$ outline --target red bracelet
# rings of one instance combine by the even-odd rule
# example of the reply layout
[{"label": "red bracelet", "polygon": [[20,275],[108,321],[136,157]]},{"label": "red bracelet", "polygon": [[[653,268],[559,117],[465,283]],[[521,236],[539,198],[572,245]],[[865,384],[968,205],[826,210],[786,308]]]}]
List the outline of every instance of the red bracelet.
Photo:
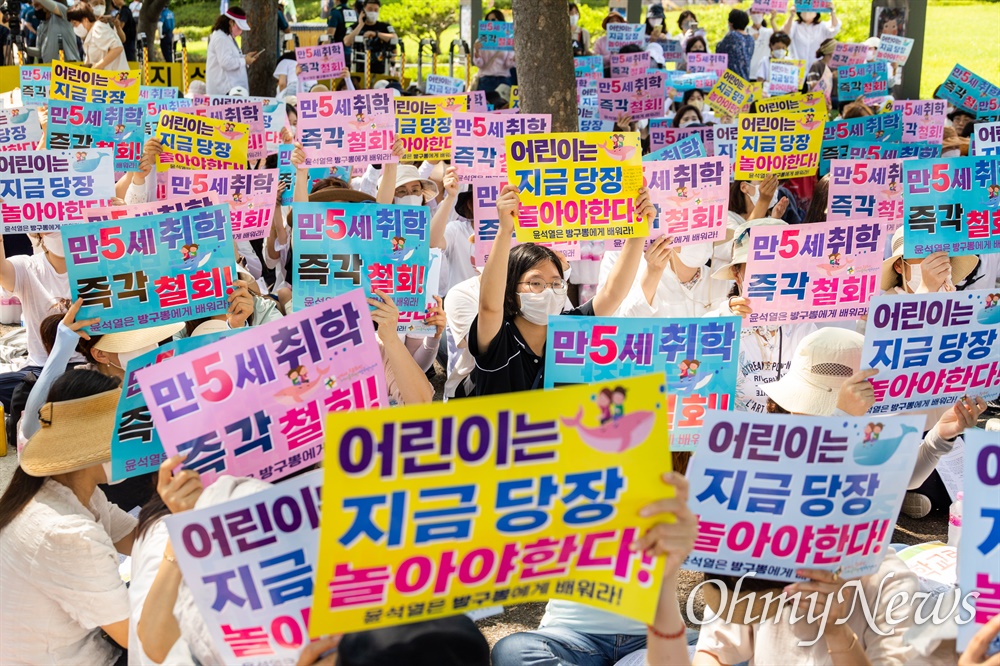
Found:
[{"label": "red bracelet", "polygon": [[674,640],[682,637],[686,635],[686,626],[682,625],[681,629],[675,634],[667,634],[659,631],[651,625],[647,625],[649,631],[659,638],[667,640]]}]

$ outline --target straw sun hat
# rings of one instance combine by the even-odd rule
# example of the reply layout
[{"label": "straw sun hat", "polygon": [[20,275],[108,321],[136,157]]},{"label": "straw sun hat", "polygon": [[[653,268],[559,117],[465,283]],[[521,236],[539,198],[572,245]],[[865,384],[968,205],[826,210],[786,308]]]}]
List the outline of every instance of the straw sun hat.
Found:
[{"label": "straw sun hat", "polygon": [[103,393],[74,400],[47,403],[39,410],[40,430],[28,440],[21,453],[20,466],[30,476],[43,477],[72,472],[110,461],[111,457],[110,444],[116,424],[116,410],[121,392],[120,387]]},{"label": "straw sun hat", "polygon": [[112,333],[102,336],[98,342],[94,345],[94,349],[109,353],[133,352],[156,344],[171,337],[184,328],[184,324],[179,322],[156,327]]},{"label": "straw sun hat", "polygon": [[[895,270],[895,261],[904,258],[904,227],[900,226],[894,233],[891,240],[892,255],[883,261],[882,269],[881,286],[882,291],[889,291],[902,284],[902,275]],[[979,261],[978,257],[971,255],[966,256],[950,256],[950,261],[952,273],[952,284],[959,284],[975,269]]]}]

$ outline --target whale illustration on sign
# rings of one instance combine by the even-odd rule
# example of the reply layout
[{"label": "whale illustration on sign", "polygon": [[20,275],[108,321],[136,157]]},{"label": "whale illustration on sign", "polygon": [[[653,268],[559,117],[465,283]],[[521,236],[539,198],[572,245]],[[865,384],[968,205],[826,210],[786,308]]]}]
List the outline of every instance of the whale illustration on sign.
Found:
[{"label": "whale illustration on sign", "polygon": [[977,315],[977,321],[981,324],[985,324],[989,325],[996,324],[1000,324],[1000,305],[996,305],[983,309]]},{"label": "whale illustration on sign", "polygon": [[671,384],[671,392],[677,395],[691,393],[699,390],[711,382],[713,378],[720,371],[716,370],[714,373],[692,375],[679,379]]},{"label": "whale illustration on sign", "polygon": [[583,441],[592,448],[601,452],[612,453],[624,452],[640,444],[650,435],[655,423],[655,413],[651,411],[642,411],[626,414],[617,419],[596,427],[589,427],[582,424],[584,410],[582,406],[574,418],[560,417],[564,426],[575,429]]},{"label": "whale illustration on sign", "polygon": [[330,370],[330,366],[316,366],[316,371],[319,377],[316,381],[298,384],[294,384],[280,390],[274,394],[275,399],[280,403],[285,404],[293,403],[292,404],[305,402],[304,397],[317,388],[326,388],[328,391],[336,382],[332,375],[326,377]]},{"label": "whale illustration on sign", "polygon": [[853,453],[854,460],[858,465],[873,466],[881,465],[890,459],[904,439],[911,434],[918,432],[916,428],[902,424],[900,436],[890,439],[878,439],[869,443],[865,443],[855,446]]},{"label": "whale illustration on sign", "polygon": [[109,156],[109,155],[102,153],[95,158],[83,159],[78,160],[73,164],[75,172],[83,173],[87,173],[95,171],[103,158]]}]

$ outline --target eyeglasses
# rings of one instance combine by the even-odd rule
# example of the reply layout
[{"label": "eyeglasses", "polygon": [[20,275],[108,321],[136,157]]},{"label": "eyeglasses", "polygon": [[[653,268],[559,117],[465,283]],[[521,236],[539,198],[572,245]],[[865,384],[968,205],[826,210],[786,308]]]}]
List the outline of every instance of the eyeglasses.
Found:
[{"label": "eyeglasses", "polygon": [[568,283],[561,279],[556,279],[549,283],[541,280],[533,280],[517,283],[520,285],[528,285],[530,291],[536,294],[540,294],[544,292],[545,288],[551,286],[552,290],[557,294],[562,295],[566,293],[568,288]]}]

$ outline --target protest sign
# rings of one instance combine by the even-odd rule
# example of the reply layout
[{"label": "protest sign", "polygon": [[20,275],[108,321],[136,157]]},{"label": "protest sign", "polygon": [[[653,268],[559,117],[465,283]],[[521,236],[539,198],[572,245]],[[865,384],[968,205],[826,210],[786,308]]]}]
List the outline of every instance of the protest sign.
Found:
[{"label": "protest sign", "polygon": [[[144,62],[147,74],[147,86],[170,90],[176,90],[182,87],[181,62]],[[130,62],[129,66],[132,70],[132,76],[140,78],[139,68],[144,65]],[[179,61],[180,57],[175,55],[175,58]],[[193,79],[188,77],[189,81]]]},{"label": "protest sign", "polygon": [[788,6],[788,0],[755,0],[748,11],[754,13],[768,14],[774,12],[778,14],[786,14]]},{"label": "protest sign", "polygon": [[9,109],[0,110],[0,152],[15,151],[34,151],[43,136],[37,109],[28,107],[17,107]]},{"label": "protest sign", "polygon": [[469,98],[461,95],[406,98],[396,99],[396,136],[404,142],[406,150],[405,160],[437,160],[450,158],[451,149],[451,135],[452,113],[468,111]]},{"label": "protest sign", "polygon": [[819,154],[823,131],[823,122],[819,120],[808,120],[805,114],[783,112],[765,115],[757,114],[740,114],[738,118],[738,134],[736,150],[736,180],[761,179],[769,175],[781,178],[792,178],[815,175],[819,162]]},{"label": "protest sign", "polygon": [[302,143],[306,156],[305,166],[312,167],[355,164],[399,162],[392,152],[395,135],[395,107],[392,90],[363,90],[356,91],[305,93],[298,96],[298,113],[297,138]]},{"label": "protest sign", "polygon": [[809,12],[828,13],[832,11],[832,0],[795,0],[794,5],[794,10],[797,12]]},{"label": "protest sign", "polygon": [[165,87],[147,86],[140,86],[139,98],[140,102],[146,102],[151,100],[170,99],[175,99],[179,97],[179,90],[174,87]]},{"label": "protest sign", "polygon": [[650,58],[649,53],[642,51],[642,52],[622,54],[618,53],[610,55],[610,70],[611,78],[629,78],[639,76],[646,73],[650,66]]},{"label": "protest sign", "polygon": [[182,197],[192,195],[215,194],[220,202],[229,204],[232,238],[237,241],[249,240],[268,237],[278,195],[278,173],[276,169],[260,170],[218,170],[202,171],[171,169],[166,174],[166,196],[171,197]]},{"label": "protest sign", "polygon": [[177,561],[221,663],[249,666],[294,666],[302,649],[309,643],[308,628],[319,533],[319,509],[324,472],[316,470],[275,486],[222,503],[166,517],[165,521]]},{"label": "protest sign", "polygon": [[167,455],[188,454],[183,466],[199,472],[206,486],[223,474],[277,480],[319,462],[323,456],[323,429],[325,413],[388,405],[384,367],[363,291],[356,290],[241,333],[239,346],[226,339],[139,371],[137,377]]},{"label": "protest sign", "polygon": [[846,158],[850,160],[875,159],[880,160],[903,160],[911,158],[924,159],[941,157],[942,148],[941,144],[930,144],[925,142],[917,143],[898,143],[878,142],[867,138],[862,140],[851,139],[846,142],[847,149]]},{"label": "protest sign", "polygon": [[425,94],[430,96],[437,95],[448,95],[462,93],[465,89],[465,81],[461,78],[432,74],[426,77],[425,82]]},{"label": "protest sign", "polygon": [[861,95],[866,103],[872,105],[878,105],[889,93],[889,76],[888,65],[884,60],[858,65],[851,65],[838,68],[838,81],[837,88],[839,100],[854,100]]},{"label": "protest sign", "polygon": [[635,210],[635,200],[642,185],[641,147],[638,133],[562,133],[505,137],[510,184],[516,184],[521,194],[516,227],[518,239],[522,241],[606,240],[614,238],[644,237],[649,234],[647,221]]},{"label": "protest sign", "polygon": [[144,143],[144,120],[145,104],[100,104],[51,100],[48,107],[48,130],[46,134],[46,149],[75,150],[93,148],[108,148],[114,151],[114,171],[138,171]]},{"label": "protest sign", "polygon": [[858,65],[865,63],[867,59],[868,45],[863,43],[855,43],[837,42],[832,56],[828,66],[832,68],[838,68],[843,66]]},{"label": "protest sign", "polygon": [[[1000,531],[1000,449],[995,434],[974,428],[965,432],[966,448],[964,463],[964,491],[962,519],[962,538],[958,543],[959,559],[958,566],[959,588],[964,596],[978,591],[978,596],[970,600],[972,615],[970,622],[959,622],[956,648],[960,653],[967,649],[973,636],[1000,611]],[[991,643],[996,645],[995,635]]]},{"label": "protest sign", "polygon": [[548,114],[502,116],[488,113],[459,113],[452,116],[452,143],[451,164],[457,169],[460,182],[471,182],[476,178],[488,176],[505,176],[507,171],[505,141],[505,136],[545,133],[550,131],[552,115]]},{"label": "protest sign", "polygon": [[47,105],[51,78],[51,65],[21,65],[19,71],[19,79],[22,102],[25,107],[34,108]]},{"label": "protest sign", "polygon": [[219,201],[216,194],[210,192],[202,195],[173,198],[171,199],[153,201],[141,204],[131,204],[123,206],[97,206],[89,208],[84,211],[85,222],[96,222],[177,212],[186,211],[218,205]]},{"label": "protest sign", "polygon": [[665,70],[661,72],[665,77],[666,95],[675,102],[682,102],[684,93],[689,90],[696,89],[701,91],[710,90],[714,87],[719,79],[719,75],[714,72],[689,73],[672,70]]},{"label": "protest sign", "polygon": [[776,96],[796,92],[800,86],[800,68],[795,62],[780,60],[770,60],[770,77],[767,82],[768,96]]},{"label": "protest sign", "polygon": [[898,143],[902,141],[902,112],[894,111],[873,116],[827,121],[823,127],[822,144],[820,155],[819,175],[825,175],[829,168],[829,159],[846,159],[848,155],[848,142],[852,140],[867,140],[875,142]]},{"label": "protest sign", "polygon": [[708,72],[712,72],[721,77],[727,68],[728,59],[728,55],[724,53],[690,52],[686,55],[687,67],[687,72],[691,73]]},{"label": "protest sign", "polygon": [[753,227],[750,231],[751,245],[745,268],[741,293],[750,301],[751,313],[747,318],[747,324],[797,323],[804,321],[857,320],[867,314],[869,298],[879,290],[885,235],[879,222],[841,222],[833,221],[799,226],[778,225]]},{"label": "protest sign", "polygon": [[665,39],[659,43],[663,52],[664,62],[672,62],[676,64],[686,63],[686,55],[680,39]]},{"label": "protest sign", "polygon": [[821,92],[810,92],[783,96],[756,101],[757,114],[771,114],[781,112],[810,114],[816,118],[826,121],[828,117],[828,111],[824,96]]},{"label": "protest sign", "polygon": [[158,430],[153,427],[152,419],[136,378],[137,371],[161,361],[207,345],[220,339],[236,334],[236,330],[211,333],[169,341],[128,361],[125,369],[125,378],[116,411],[115,426],[111,441],[111,460],[112,474],[109,481],[120,481],[124,479],[156,472],[161,464],[167,457],[163,450]]},{"label": "protest sign", "polygon": [[679,139],[668,145],[653,152],[643,156],[643,162],[651,161],[678,160],[704,157],[708,156],[700,134],[693,133],[689,135]]},{"label": "protest sign", "polygon": [[806,568],[837,571],[842,578],[851,579],[875,573],[884,559],[916,459],[924,420],[922,416],[880,417],[876,424],[868,417],[827,417],[712,411],[705,416],[702,439],[688,467],[691,510],[699,516],[698,536],[683,568],[736,577],[751,572],[764,579],[790,582],[803,580],[795,571]]},{"label": "protest sign", "polygon": [[957,106],[975,114],[982,113],[994,113],[1000,110],[1000,88],[978,75],[960,65],[956,64],[952,71],[937,92],[940,97],[953,103]]},{"label": "protest sign", "polygon": [[962,292],[943,292],[924,294],[893,294],[872,298],[866,329],[861,368],[876,368],[879,372],[871,381],[877,402],[869,414],[885,414],[950,406],[960,396],[995,398],[1000,394],[1000,347],[997,325],[1000,321],[1000,307],[997,296],[988,290],[970,290]]},{"label": "protest sign", "polygon": [[974,131],[972,143],[972,155],[977,156],[995,156],[1000,155],[1000,122],[995,122],[991,123],[977,123],[974,127]]},{"label": "protest sign", "polygon": [[658,211],[649,235],[652,239],[667,235],[672,238],[672,245],[677,246],[722,240],[726,230],[730,182],[730,161],[724,157],[706,157],[671,162],[643,161],[643,175],[651,201]]},{"label": "protest sign", "polygon": [[397,334],[413,337],[431,337],[437,333],[437,327],[433,324],[427,323],[427,316],[429,309],[437,305],[434,295],[440,295],[440,287],[441,273],[443,266],[443,252],[438,248],[429,248],[429,267],[426,273],[424,293],[424,310],[420,311],[415,310],[406,312],[400,312],[397,324]]},{"label": "protest sign", "polygon": [[603,57],[599,56],[579,56],[574,58],[575,77],[578,79],[598,79],[603,78]]},{"label": "protest sign", "polygon": [[365,293],[374,297],[373,289],[379,289],[391,297],[400,311],[423,312],[425,308],[425,293],[429,256],[429,211],[426,207],[368,203],[294,203],[293,208],[293,264],[295,268],[292,284],[293,301],[296,310],[323,302],[361,287]]},{"label": "protest sign", "polygon": [[730,181],[734,180],[735,174],[735,167],[736,145],[738,134],[738,124],[717,124],[712,127],[712,142],[714,146],[714,151],[717,156],[728,158],[730,166]]},{"label": "protest sign", "polygon": [[266,151],[268,155],[276,154],[283,143],[280,131],[288,125],[287,112],[287,106],[283,99],[272,103],[265,103],[263,108],[264,114],[264,132]]},{"label": "protest sign", "polygon": [[313,46],[295,47],[296,63],[299,69],[298,78],[302,80],[311,81],[337,78],[346,68],[345,57],[343,43],[327,43]]},{"label": "protest sign", "polygon": [[603,79],[597,81],[598,95],[599,117],[604,120],[616,120],[624,114],[631,116],[633,120],[657,118],[664,114],[664,76],[658,72],[629,78]]},{"label": "protest sign", "polygon": [[740,334],[740,320],[736,317],[724,317],[711,321],[699,318],[655,318],[555,317],[550,320],[546,345],[545,388],[551,388],[568,384],[606,382],[654,372],[666,376],[670,451],[691,451],[696,448],[706,409],[730,410],[734,402],[738,370],[734,351],[737,347]]},{"label": "protest sign", "polygon": [[935,144],[941,144],[943,139],[943,129],[946,121],[947,105],[944,100],[901,100],[893,102],[893,111],[901,111],[903,127],[902,143],[909,143],[925,142]]},{"label": "protest sign", "polygon": [[876,60],[890,62],[900,66],[905,65],[914,44],[915,40],[911,38],[883,33],[880,37],[880,43],[876,55]]},{"label": "protest sign", "polygon": [[884,239],[891,239],[893,233],[903,222],[903,203],[902,162],[898,160],[831,160],[828,196],[827,220],[840,222],[869,220],[881,222]]},{"label": "protest sign", "polygon": [[139,100],[139,79],[130,72],[122,72],[93,69],[82,64],[53,61],[49,95],[51,100],[59,100],[108,104],[136,104]]},{"label": "protest sign", "polygon": [[[662,575],[662,560],[630,552],[627,545],[653,522],[638,517],[639,508],[668,494],[659,476],[670,467],[663,373],[531,394],[513,404],[509,396],[494,396],[330,417],[325,448],[336,464],[325,465],[324,486],[338,491],[326,494],[322,509],[320,544],[310,635],[369,629],[461,613],[494,603],[562,599],[578,602],[648,623],[654,616]],[[416,433],[428,445],[414,458],[407,433]],[[547,499],[536,506],[525,500],[537,486]],[[556,564],[551,555],[558,547],[568,554]],[[447,519],[439,510],[447,501]],[[605,402],[605,389],[614,396]],[[362,591],[358,580],[369,581]]]},{"label": "protest sign", "polygon": [[655,152],[662,148],[672,146],[684,139],[693,136],[698,136],[708,156],[714,156],[713,130],[711,126],[676,128],[672,127],[672,123],[664,119],[652,119],[649,126],[650,146],[651,150]]},{"label": "protest sign", "polygon": [[635,45],[642,46],[645,38],[645,24],[642,23],[638,24],[616,23],[610,23],[606,26],[607,46],[609,53],[617,53],[626,45]]},{"label": "protest sign", "polygon": [[69,151],[49,151],[45,150],[0,152],[0,216],[3,234],[54,231],[65,225],[83,220],[84,210],[92,206],[106,206],[116,195],[111,149],[106,149]]},{"label": "protest sign", "polygon": [[752,99],[752,84],[730,70],[724,70],[710,91],[705,103],[718,113],[734,117],[748,109]]},{"label": "protest sign", "polygon": [[925,257],[935,252],[944,251],[952,255],[968,255],[1000,252],[1000,226],[997,222],[1000,212],[1000,156],[972,156],[966,157],[904,161],[904,191],[905,257]]},{"label": "protest sign", "polygon": [[234,279],[235,254],[228,222],[228,205],[64,227],[62,235],[72,300],[83,298],[79,319],[102,318],[88,330],[99,335],[120,331],[152,327],[174,322],[223,314],[228,310],[228,295]]},{"label": "protest sign", "polygon": [[487,51],[514,51],[514,23],[505,21],[479,21],[478,38],[482,50]]},{"label": "protest sign", "polygon": [[212,118],[232,123],[240,123],[248,126],[248,159],[253,160],[263,159],[267,155],[265,140],[264,102],[244,99],[238,99],[234,101],[227,101],[223,103],[211,103],[207,105],[198,105],[185,110],[184,113]]},{"label": "protest sign", "polygon": [[158,100],[151,100],[144,103],[144,135],[148,137],[157,134],[159,120],[162,114],[167,111],[181,111],[193,107],[193,101],[185,98],[178,99]]},{"label": "protest sign", "polygon": [[157,159],[157,171],[162,172],[172,168],[199,170],[206,169],[245,169],[248,161],[249,125],[173,111],[167,111],[160,114],[156,135],[163,149]]}]

